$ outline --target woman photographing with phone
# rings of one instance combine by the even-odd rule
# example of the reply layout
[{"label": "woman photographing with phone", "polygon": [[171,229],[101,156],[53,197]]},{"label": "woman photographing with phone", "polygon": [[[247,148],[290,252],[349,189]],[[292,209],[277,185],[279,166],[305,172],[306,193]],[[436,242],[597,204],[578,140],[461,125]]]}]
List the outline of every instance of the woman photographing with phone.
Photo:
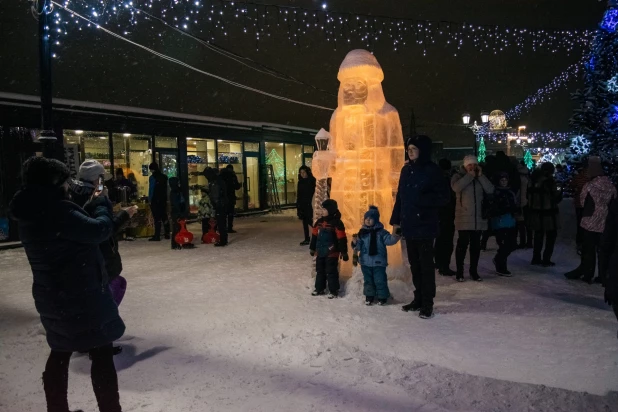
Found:
[{"label": "woman photographing with phone", "polygon": [[24,188],[13,197],[10,207],[12,217],[18,221],[20,236],[33,273],[33,296],[51,351],[43,375],[43,382],[48,412],[68,412],[68,370],[72,351],[88,351],[92,360],[91,379],[100,412],[120,412],[117,375],[114,364],[112,343],[124,334],[125,327],[107,284],[106,264],[99,245],[113,234],[114,225],[110,201],[98,191],[91,196],[90,204],[93,213],[89,215],[84,209],[69,200],[69,172],[67,166],[57,160],[34,157],[24,163]]}]

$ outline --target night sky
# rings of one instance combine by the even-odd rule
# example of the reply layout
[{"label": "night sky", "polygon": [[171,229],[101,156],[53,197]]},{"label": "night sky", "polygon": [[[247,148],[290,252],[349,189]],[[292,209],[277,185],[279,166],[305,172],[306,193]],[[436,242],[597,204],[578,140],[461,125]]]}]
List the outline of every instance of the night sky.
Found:
[{"label": "night sky", "polygon": [[[163,60],[102,33],[87,29],[72,32],[57,51],[60,58],[54,61],[54,97],[156,109],[244,120],[260,121],[316,128],[327,127],[331,113],[279,101],[231,86]],[[570,56],[530,51],[523,57],[513,50],[496,56],[467,47],[456,57],[437,43],[423,57],[421,48],[409,44],[395,53],[388,41],[376,44],[373,50],[385,72],[384,90],[387,100],[399,110],[405,134],[409,128],[410,111],[414,110],[419,128],[450,144],[457,144],[450,129],[437,124],[459,124],[461,112],[468,111],[478,120],[480,110],[507,110],[541,87],[582,56],[579,52]],[[594,29],[602,17],[606,2],[542,0],[469,0],[458,2],[450,0],[334,0],[326,2],[330,10],[424,19],[502,25],[523,28]],[[287,40],[287,30],[263,40],[257,51],[254,34],[242,35],[241,26],[231,28],[229,37],[217,36],[216,43],[242,55],[336,94],[338,86],[337,70],[347,51],[364,46],[353,42],[348,49],[339,44],[337,51],[319,35],[306,36],[301,47],[295,47]],[[191,40],[154,23],[139,26],[133,30],[131,38],[158,51],[175,57],[201,69],[268,92],[329,107],[336,107],[336,97],[253,71],[208,50]],[[38,95],[37,24],[29,10],[29,1],[0,1],[0,91]],[[513,125],[525,124],[533,131],[568,131],[568,120],[573,107],[569,94],[581,84],[573,80],[568,86]],[[319,8],[323,1],[301,0],[295,1],[269,0],[273,4]]]}]

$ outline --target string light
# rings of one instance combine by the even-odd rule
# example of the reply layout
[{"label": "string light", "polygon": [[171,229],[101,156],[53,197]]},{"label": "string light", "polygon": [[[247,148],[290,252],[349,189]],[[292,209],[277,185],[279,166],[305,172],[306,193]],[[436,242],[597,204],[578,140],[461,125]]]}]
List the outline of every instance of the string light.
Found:
[{"label": "string light", "polygon": [[582,67],[583,60],[569,66],[566,70],[553,79],[550,83],[539,89],[534,93],[530,95],[521,103],[509,110],[505,114],[507,119],[512,121],[519,118],[524,114],[530,111],[531,108],[547,100],[551,99],[550,95],[566,86],[571,79],[578,76]]},{"label": "string light", "polygon": [[[259,42],[270,37],[274,29],[283,31],[294,45],[304,45],[306,35],[314,39],[316,32],[336,48],[338,44],[360,43],[371,49],[376,44],[389,42],[395,50],[415,44],[422,48],[425,56],[429,47],[440,44],[453,51],[455,55],[467,45],[480,51],[498,54],[508,49],[515,49],[521,54],[527,52],[572,53],[586,48],[594,33],[590,30],[527,29],[493,25],[476,25],[458,22],[404,19],[392,17],[329,11],[326,2],[318,9],[225,0],[204,4],[199,1],[161,0],[73,0],[70,7],[80,14],[92,16],[94,23],[107,26],[115,25],[124,32],[128,27],[151,22],[150,18],[139,10],[146,10],[176,27],[206,34],[213,40],[218,36],[227,37],[232,29],[241,29],[243,33],[254,35],[258,49]],[[71,28],[80,29],[83,24],[62,10],[56,17],[55,24],[63,27],[63,35]],[[66,7],[70,0],[63,0]]]}]

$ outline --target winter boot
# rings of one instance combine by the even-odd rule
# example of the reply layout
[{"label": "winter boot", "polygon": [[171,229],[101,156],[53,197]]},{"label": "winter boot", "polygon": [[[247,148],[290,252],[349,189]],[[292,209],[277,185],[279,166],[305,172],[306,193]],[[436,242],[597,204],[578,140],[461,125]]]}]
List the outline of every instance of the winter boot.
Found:
[{"label": "winter boot", "polygon": [[553,262],[548,260],[543,260],[541,265],[544,267],[552,267],[556,266],[556,263]]},{"label": "winter boot", "polygon": [[370,306],[372,305],[374,301],[374,297],[372,296],[366,296],[365,305]]},{"label": "winter boot", "polygon": [[578,279],[582,277],[582,275],[580,267],[577,268],[564,274],[565,278],[572,280]]},{"label": "winter boot", "polygon": [[310,240],[308,239],[303,240],[305,241],[300,242],[300,246],[305,246],[310,245]]},{"label": "winter boot", "polygon": [[406,312],[413,311],[417,311],[421,309],[421,304],[418,300],[414,299],[411,303],[406,305],[402,306],[402,311]]},{"label": "winter boot", "polygon": [[499,264],[495,257],[492,261],[493,262],[495,266],[496,272],[499,276],[510,277],[512,276],[511,272],[507,270],[506,265],[504,264]]},{"label": "winter boot", "polygon": [[334,293],[330,292],[327,297],[329,299],[334,299],[338,298],[338,293],[336,292]]},{"label": "winter boot", "polygon": [[90,351],[92,359],[91,375],[92,385],[100,412],[123,412],[120,405],[117,374],[115,368],[113,360],[113,348],[111,346],[94,349]]},{"label": "winter boot", "polygon": [[446,267],[444,268],[438,270],[438,271],[441,276],[456,276],[457,274],[457,273],[449,268],[450,267]]},{"label": "winter boot", "polygon": [[463,273],[463,270],[459,271],[459,269],[456,274],[456,281],[459,282],[463,282],[465,281]]},{"label": "winter boot", "polygon": [[158,242],[162,240],[161,239],[160,237],[152,237],[147,240],[152,242],[154,241]]},{"label": "winter boot", "polygon": [[433,308],[431,307],[424,307],[420,309],[419,316],[422,319],[430,319],[434,317]]},{"label": "winter boot", "polygon": [[471,269],[470,274],[470,276],[472,280],[479,282],[481,282],[484,280],[478,275],[477,271],[472,271]]},{"label": "winter boot", "polygon": [[319,291],[316,289],[314,289],[311,294],[313,296],[318,296],[323,295],[326,293],[322,290],[323,291]]},{"label": "winter boot", "polygon": [[385,306],[387,303],[387,299],[378,299],[378,305],[381,306]]},{"label": "winter boot", "polygon": [[47,372],[43,372],[42,378],[43,382],[47,405],[47,412],[69,412],[67,395],[68,387],[68,375],[58,376],[53,376]]}]

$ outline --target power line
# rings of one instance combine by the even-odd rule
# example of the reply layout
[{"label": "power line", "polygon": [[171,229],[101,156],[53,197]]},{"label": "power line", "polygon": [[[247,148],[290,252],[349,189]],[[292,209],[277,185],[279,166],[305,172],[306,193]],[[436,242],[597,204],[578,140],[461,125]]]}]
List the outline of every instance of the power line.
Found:
[{"label": "power line", "polygon": [[65,6],[60,4],[53,0],[52,3],[64,9],[75,16],[93,25],[104,32],[149,52],[159,57],[197,72],[224,82],[233,86],[257,93],[273,98],[284,101],[324,110],[333,111],[334,109],[291,99],[273,94],[232,81],[225,78],[202,70],[192,66],[179,60],[163,54],[126,38],[90,20]]}]

